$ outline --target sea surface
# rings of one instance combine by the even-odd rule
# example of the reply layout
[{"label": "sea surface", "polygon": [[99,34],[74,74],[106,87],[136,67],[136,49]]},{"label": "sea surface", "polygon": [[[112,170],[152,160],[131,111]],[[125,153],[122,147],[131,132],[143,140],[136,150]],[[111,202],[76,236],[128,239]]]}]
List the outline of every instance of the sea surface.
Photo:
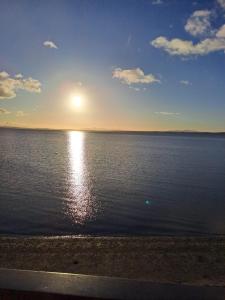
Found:
[{"label": "sea surface", "polygon": [[180,134],[154,134],[98,133],[71,131],[53,131],[6,129],[0,129],[0,235],[7,235],[135,235],[220,235],[225,234],[225,135],[192,134],[188,133]]}]

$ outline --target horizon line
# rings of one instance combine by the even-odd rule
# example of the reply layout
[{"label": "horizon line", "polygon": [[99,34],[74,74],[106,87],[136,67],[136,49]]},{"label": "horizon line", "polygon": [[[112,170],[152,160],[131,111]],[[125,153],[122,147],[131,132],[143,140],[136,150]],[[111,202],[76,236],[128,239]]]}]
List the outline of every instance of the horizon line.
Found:
[{"label": "horizon line", "polygon": [[106,129],[92,129],[86,128],[82,129],[60,128],[48,128],[34,127],[30,127],[10,126],[1,126],[0,124],[0,129],[13,129],[30,130],[34,130],[53,131],[81,131],[88,132],[117,133],[191,133],[189,134],[194,133],[204,134],[202,133],[209,134],[225,134],[225,131],[209,131],[191,130],[169,130],[171,129],[165,130],[134,130]]}]

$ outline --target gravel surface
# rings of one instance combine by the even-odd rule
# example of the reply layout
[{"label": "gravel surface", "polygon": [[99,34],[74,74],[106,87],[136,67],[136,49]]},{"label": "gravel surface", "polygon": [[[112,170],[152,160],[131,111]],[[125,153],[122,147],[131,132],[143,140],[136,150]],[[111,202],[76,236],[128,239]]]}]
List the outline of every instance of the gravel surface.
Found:
[{"label": "gravel surface", "polygon": [[149,280],[153,282],[163,282],[182,283],[200,285],[204,285],[225,286],[225,238],[181,237],[20,237],[0,237],[0,267],[5,268],[11,268],[85,274],[111,276]]}]

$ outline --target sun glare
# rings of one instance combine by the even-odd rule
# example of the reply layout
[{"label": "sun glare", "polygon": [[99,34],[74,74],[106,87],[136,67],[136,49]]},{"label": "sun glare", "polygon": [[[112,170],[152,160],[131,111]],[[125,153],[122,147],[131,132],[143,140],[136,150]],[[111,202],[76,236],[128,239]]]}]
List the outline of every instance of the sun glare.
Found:
[{"label": "sun glare", "polygon": [[72,96],[72,104],[76,107],[81,107],[82,105],[82,97],[79,95],[75,95],[77,96]]}]

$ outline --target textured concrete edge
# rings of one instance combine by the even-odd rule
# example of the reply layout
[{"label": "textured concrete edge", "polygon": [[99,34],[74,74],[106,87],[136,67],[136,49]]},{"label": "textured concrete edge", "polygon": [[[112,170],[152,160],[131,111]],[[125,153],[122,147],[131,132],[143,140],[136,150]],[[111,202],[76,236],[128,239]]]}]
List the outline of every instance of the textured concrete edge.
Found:
[{"label": "textured concrete edge", "polygon": [[74,274],[64,273],[50,272],[34,271],[6,269],[0,269],[0,289],[4,289],[35,292],[41,292],[68,295],[72,295],[84,297],[90,297],[102,299],[186,299],[224,299],[225,295],[225,288],[221,287],[199,287],[187,285],[169,284],[159,284],[141,280],[124,279],[104,276],[95,276]]}]

